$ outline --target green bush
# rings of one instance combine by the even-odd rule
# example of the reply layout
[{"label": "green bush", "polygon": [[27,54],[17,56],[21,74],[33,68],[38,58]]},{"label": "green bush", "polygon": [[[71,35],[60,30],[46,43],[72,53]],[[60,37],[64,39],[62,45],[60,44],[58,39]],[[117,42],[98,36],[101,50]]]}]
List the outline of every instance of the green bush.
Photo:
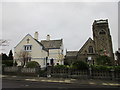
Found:
[{"label": "green bush", "polygon": [[39,73],[40,77],[44,77],[47,76],[47,71],[45,70],[40,70]]},{"label": "green bush", "polygon": [[107,71],[111,71],[113,69],[115,71],[120,72],[120,66],[109,66],[97,65],[91,65],[92,69],[92,70],[96,70]]},{"label": "green bush", "polygon": [[112,67],[114,66],[109,66],[97,65],[93,65],[91,66],[92,70],[98,70],[105,71],[109,71],[114,68]]},{"label": "green bush", "polygon": [[120,66],[115,66],[114,69],[115,71],[120,72]]},{"label": "green bush", "polygon": [[57,65],[53,67],[56,69],[65,69],[69,67],[66,65]]},{"label": "green bush", "polygon": [[2,63],[2,65],[7,66],[13,66],[13,60],[3,60]]},{"label": "green bush", "polygon": [[76,61],[76,62],[72,64],[72,68],[74,69],[85,70],[89,68],[88,64],[82,61]]},{"label": "green bush", "polygon": [[96,60],[97,65],[111,65],[112,64],[111,61],[110,57],[106,56],[99,56]]},{"label": "green bush", "polygon": [[28,68],[39,68],[40,66],[38,62],[34,61],[31,61],[27,63],[26,66]]}]

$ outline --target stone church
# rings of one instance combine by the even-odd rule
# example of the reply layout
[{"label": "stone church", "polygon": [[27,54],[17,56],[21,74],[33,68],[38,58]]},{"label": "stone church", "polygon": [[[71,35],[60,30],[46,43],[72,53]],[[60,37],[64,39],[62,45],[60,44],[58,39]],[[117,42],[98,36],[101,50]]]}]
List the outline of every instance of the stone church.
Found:
[{"label": "stone church", "polygon": [[108,21],[108,19],[104,20],[96,20],[94,21],[92,26],[93,36],[93,41],[90,37],[81,48],[79,51],[66,51],[65,62],[66,63],[70,64],[76,61],[76,60],[79,61],[77,60],[82,60],[88,63],[95,64],[95,61],[99,54],[100,55],[106,55],[110,57],[113,62],[114,58],[114,57],[112,45],[112,41],[111,37],[110,32]]}]

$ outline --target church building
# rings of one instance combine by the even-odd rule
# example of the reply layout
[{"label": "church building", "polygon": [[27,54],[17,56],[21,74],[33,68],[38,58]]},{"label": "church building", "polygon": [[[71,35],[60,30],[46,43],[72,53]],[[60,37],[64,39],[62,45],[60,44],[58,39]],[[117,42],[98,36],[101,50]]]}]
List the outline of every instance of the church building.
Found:
[{"label": "church building", "polygon": [[88,63],[95,64],[96,61],[95,61],[98,56],[101,55],[106,55],[110,57],[113,63],[114,57],[112,45],[112,41],[110,33],[109,24],[108,26],[108,21],[107,19],[105,20],[96,20],[94,21],[92,26],[93,36],[93,41],[90,37],[81,48],[80,50],[76,51],[66,51],[65,62],[67,62],[69,64],[75,62],[77,59],[77,61],[80,60],[84,61]]}]

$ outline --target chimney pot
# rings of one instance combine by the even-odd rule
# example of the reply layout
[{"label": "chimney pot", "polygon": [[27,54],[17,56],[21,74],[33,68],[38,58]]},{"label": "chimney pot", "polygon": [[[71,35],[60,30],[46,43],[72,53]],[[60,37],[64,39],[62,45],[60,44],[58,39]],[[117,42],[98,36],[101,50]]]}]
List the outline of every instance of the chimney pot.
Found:
[{"label": "chimney pot", "polygon": [[50,39],[50,35],[47,35],[47,36],[46,40],[49,41]]},{"label": "chimney pot", "polygon": [[34,37],[37,41],[38,39],[38,32],[35,32],[34,35]]}]

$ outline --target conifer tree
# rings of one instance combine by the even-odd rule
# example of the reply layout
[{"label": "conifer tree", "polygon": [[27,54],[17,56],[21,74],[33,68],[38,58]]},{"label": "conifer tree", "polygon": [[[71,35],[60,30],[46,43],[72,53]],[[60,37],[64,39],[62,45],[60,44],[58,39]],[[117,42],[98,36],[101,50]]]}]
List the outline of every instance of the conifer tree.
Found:
[{"label": "conifer tree", "polygon": [[13,55],[12,50],[10,50],[8,58],[10,59],[8,60],[13,60]]}]

